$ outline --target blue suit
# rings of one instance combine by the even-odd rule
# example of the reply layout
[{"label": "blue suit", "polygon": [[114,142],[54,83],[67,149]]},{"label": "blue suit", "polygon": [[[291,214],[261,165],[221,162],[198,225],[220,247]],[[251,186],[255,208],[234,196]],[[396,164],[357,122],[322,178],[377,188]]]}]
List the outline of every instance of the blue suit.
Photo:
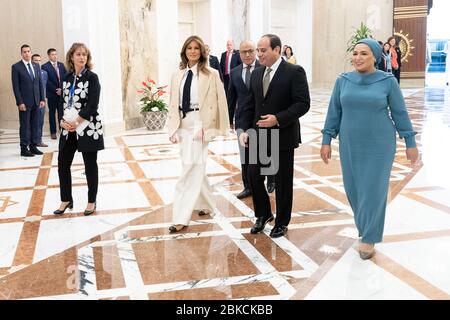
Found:
[{"label": "blue suit", "polygon": [[34,72],[33,78],[30,74],[22,60],[12,66],[12,84],[17,106],[24,104],[26,107],[26,111],[19,111],[20,125],[20,145],[23,150],[29,146],[35,146],[40,143],[40,139],[38,135],[39,105],[41,101],[45,101],[45,97],[43,85],[41,79],[41,73],[38,65],[31,62],[29,63]]},{"label": "blue suit", "polygon": [[46,87],[46,95],[48,99],[49,116],[50,132],[52,134],[56,134],[56,127],[55,114],[57,110],[58,116],[58,123],[62,119],[63,113],[62,103],[61,96],[58,96],[56,92],[57,89],[62,89],[62,83],[65,78],[67,72],[65,66],[61,62],[57,62],[58,69],[60,74],[59,80],[55,69],[50,61],[46,62],[41,68],[46,71],[48,75],[48,79]]},{"label": "blue suit", "polygon": [[[42,139],[43,129],[45,114],[45,107],[39,110],[38,130],[38,136],[40,137],[40,141],[42,144]],[[46,87],[48,79],[48,74],[46,71],[41,69],[41,77],[42,85],[44,89],[44,97],[46,94]]]}]

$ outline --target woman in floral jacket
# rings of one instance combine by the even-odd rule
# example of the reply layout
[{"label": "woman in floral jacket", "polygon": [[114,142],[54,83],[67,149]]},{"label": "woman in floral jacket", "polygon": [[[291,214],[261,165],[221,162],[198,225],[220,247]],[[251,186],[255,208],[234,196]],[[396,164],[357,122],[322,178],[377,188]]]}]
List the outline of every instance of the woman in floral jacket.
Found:
[{"label": "woman in floral jacket", "polygon": [[96,211],[96,199],[98,187],[98,175],[97,152],[104,149],[103,130],[101,121],[98,112],[98,107],[101,89],[98,76],[92,72],[91,54],[86,45],[79,43],[74,43],[67,54],[67,66],[68,72],[63,84],[63,92],[62,96],[64,108],[64,114],[61,124],[62,131],[59,144],[58,169],[60,184],[61,206],[53,213],[58,215],[63,214],[68,208],[73,209],[71,174],[70,168],[76,151],[81,152],[83,157],[88,187],[88,204],[84,214],[89,216]]}]

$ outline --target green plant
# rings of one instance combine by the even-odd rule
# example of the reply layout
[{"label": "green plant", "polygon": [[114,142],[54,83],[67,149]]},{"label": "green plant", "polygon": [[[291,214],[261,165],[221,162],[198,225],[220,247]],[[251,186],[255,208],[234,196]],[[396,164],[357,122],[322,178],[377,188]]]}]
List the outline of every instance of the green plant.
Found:
[{"label": "green plant", "polygon": [[167,92],[163,90],[167,88],[167,86],[157,87],[155,81],[151,79],[147,79],[149,80],[142,82],[143,87],[139,91],[138,89],[138,94],[142,94],[142,98],[140,100],[139,104],[141,107],[141,113],[152,112],[156,112],[161,111],[166,112],[168,111],[167,104],[161,99]]},{"label": "green plant", "polygon": [[358,41],[362,39],[369,38],[373,38],[373,32],[367,25],[362,22],[359,28],[354,28],[354,31],[347,43],[347,52],[352,52]]}]

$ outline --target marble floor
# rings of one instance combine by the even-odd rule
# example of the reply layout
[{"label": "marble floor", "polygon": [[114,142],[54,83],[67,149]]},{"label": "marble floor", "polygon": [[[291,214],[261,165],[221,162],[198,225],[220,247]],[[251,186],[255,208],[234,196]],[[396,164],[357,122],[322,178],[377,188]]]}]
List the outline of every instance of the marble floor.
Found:
[{"label": "marble floor", "polygon": [[[338,156],[327,166],[319,158],[322,127],[330,94],[329,90],[312,90],[312,109],[301,121],[304,144],[296,151],[293,216],[287,237],[271,240],[268,227],[264,234],[252,235],[250,231],[254,217],[252,199],[239,200],[235,197],[242,189],[237,143],[232,136],[210,144],[207,171],[218,205],[215,218],[203,217],[194,212],[192,224],[180,234],[168,234],[174,188],[180,169],[177,147],[169,144],[167,134],[136,130],[106,140],[107,149],[99,154],[100,180],[97,214],[87,217],[82,214],[87,201],[87,190],[81,156],[77,155],[73,165],[74,196],[76,200],[74,210],[60,217],[52,215],[59,203],[57,168],[57,143],[46,138],[51,143],[44,156],[25,159],[18,156],[18,132],[5,130],[0,136],[0,299],[324,299],[450,299],[450,172],[448,168],[450,125],[449,88],[434,88],[404,90],[409,112],[417,132],[423,162],[412,169],[405,158],[403,141],[398,140],[398,151],[392,173],[384,242],[377,246],[377,254],[370,261],[361,261],[357,252],[358,241],[351,210],[344,194]],[[337,145],[333,143],[334,154],[338,155]]]}]

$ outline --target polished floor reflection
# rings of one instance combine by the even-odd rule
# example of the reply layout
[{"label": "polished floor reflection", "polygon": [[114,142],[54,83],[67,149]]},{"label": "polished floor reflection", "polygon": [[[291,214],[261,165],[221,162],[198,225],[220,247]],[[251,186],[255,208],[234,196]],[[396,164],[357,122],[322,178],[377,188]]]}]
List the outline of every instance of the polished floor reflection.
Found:
[{"label": "polished floor reflection", "polygon": [[[263,234],[253,235],[249,233],[254,219],[251,199],[239,200],[235,197],[242,189],[237,142],[233,136],[211,143],[207,172],[214,189],[218,206],[215,218],[194,213],[191,225],[179,234],[169,234],[174,187],[180,170],[177,147],[169,144],[167,134],[138,130],[106,139],[107,149],[99,154],[100,180],[97,215],[84,218],[83,213],[87,200],[87,190],[81,155],[76,156],[73,167],[75,207],[73,211],[58,218],[52,214],[59,203],[57,168],[57,144],[52,141],[44,156],[27,159],[18,157],[18,132],[5,130],[0,136],[0,299],[450,299],[450,173],[448,169],[450,125],[449,91],[446,87],[403,91],[417,136],[424,163],[411,169],[404,155],[405,144],[398,140],[398,152],[392,173],[384,242],[377,247],[377,255],[370,261],[361,261],[357,251],[358,240],[351,211],[344,194],[338,156],[327,167],[321,162],[319,154],[322,128],[330,94],[329,90],[312,90],[313,105],[311,111],[301,121],[304,144],[297,150],[295,158],[294,212],[287,238],[272,239],[268,236],[270,228]],[[337,144],[333,143],[334,155],[338,155]]]}]

